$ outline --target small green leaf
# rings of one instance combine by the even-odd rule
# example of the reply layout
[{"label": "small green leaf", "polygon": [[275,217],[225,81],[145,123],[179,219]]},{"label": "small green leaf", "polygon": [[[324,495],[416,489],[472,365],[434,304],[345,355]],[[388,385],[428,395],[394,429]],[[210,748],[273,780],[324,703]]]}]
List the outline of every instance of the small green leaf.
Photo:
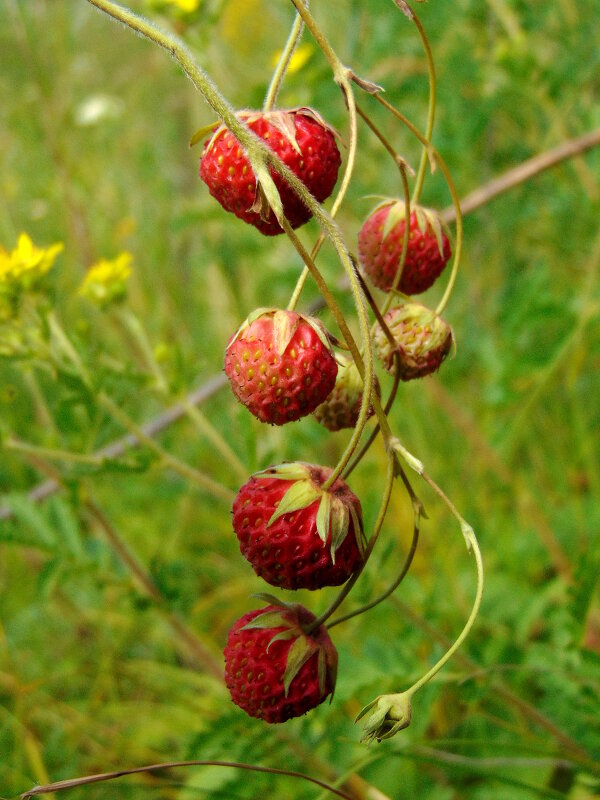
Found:
[{"label": "small green leaf", "polygon": [[306,508],[322,496],[322,490],[309,480],[299,480],[292,484],[283,497],[275,511],[268,522],[267,527],[271,525],[278,519],[285,514]]},{"label": "small green leaf", "polygon": [[381,241],[385,241],[390,232],[395,228],[397,224],[405,220],[406,216],[406,206],[405,202],[398,200],[392,204],[385,221]]},{"label": "small green leaf", "polygon": [[291,683],[304,665],[318,649],[318,645],[309,641],[306,636],[299,636],[289,649],[286,666],[283,678],[284,690],[285,696],[287,697]]},{"label": "small green leaf", "polygon": [[298,480],[307,479],[310,473],[306,465],[300,462],[289,462],[264,469],[254,474],[254,477],[264,476],[284,480]]}]

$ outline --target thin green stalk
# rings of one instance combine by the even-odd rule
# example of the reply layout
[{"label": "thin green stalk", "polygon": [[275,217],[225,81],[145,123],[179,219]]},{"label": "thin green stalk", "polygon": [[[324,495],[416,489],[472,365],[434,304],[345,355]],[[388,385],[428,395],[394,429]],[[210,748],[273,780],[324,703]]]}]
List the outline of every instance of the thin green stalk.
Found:
[{"label": "thin green stalk", "polygon": [[97,398],[100,405],[107,411],[109,415],[137,437],[139,441],[144,444],[161,458],[163,463],[181,475],[217,497],[229,503],[235,498],[235,493],[171,454],[162,447],[149,436],[105,393],[101,392]]},{"label": "thin green stalk", "polygon": [[389,453],[384,492],[377,517],[374,525],[373,532],[366,547],[364,557],[360,566],[346,583],[330,605],[309,628],[307,632],[309,633],[323,625],[337,609],[348,595],[362,573],[368,561],[377,541],[388,509],[394,482],[394,456]]},{"label": "thin green stalk", "polygon": [[289,35],[271,80],[265,99],[263,106],[263,111],[267,112],[271,110],[274,104],[286,73],[294,53],[302,35],[304,24],[300,15],[297,12]]},{"label": "thin green stalk", "polygon": [[118,308],[116,311],[116,316],[131,336],[139,349],[147,367],[154,377],[157,390],[162,394],[166,395],[169,391],[168,383],[162,369],[157,362],[145,329],[138,317],[129,308]]},{"label": "thin green stalk", "polygon": [[88,388],[92,388],[92,380],[77,351],[71,342],[61,325],[54,311],[50,311],[47,316],[50,331],[58,347],[74,366],[84,383]]},{"label": "thin green stalk", "polygon": [[396,590],[403,580],[410,569],[417,547],[419,538],[421,510],[419,506],[414,506],[414,515],[413,534],[410,547],[401,570],[399,574],[392,584],[381,594],[376,598],[363,606],[333,620],[327,627],[329,629],[352,618],[362,614],[370,610],[385,600]]},{"label": "thin green stalk", "polygon": [[2,443],[5,448],[12,451],[36,456],[53,461],[60,461],[78,464],[83,464],[97,466],[101,466],[107,461],[104,457],[92,454],[79,453],[35,445],[15,438],[11,436]]},{"label": "thin green stalk", "polygon": [[[429,83],[429,100],[427,122],[425,137],[429,143],[432,138],[435,114],[436,102],[436,77],[435,66],[429,42],[423,27],[413,8],[409,6],[412,14],[412,19],[416,26],[420,34],[426,55],[428,67]],[[419,201],[423,185],[428,157],[427,148],[424,146],[421,156],[414,188],[413,190],[412,205],[416,206]]]},{"label": "thin green stalk", "polygon": [[431,669],[417,681],[404,693],[410,698],[436,675],[449,660],[467,637],[472,627],[479,612],[483,592],[484,578],[483,564],[478,542],[471,528],[470,545],[475,557],[477,573],[477,585],[475,598],[470,615],[461,632],[453,644]]},{"label": "thin green stalk", "polygon": [[229,465],[235,474],[240,478],[242,482],[246,482],[248,475],[248,469],[242,462],[224,438],[220,432],[200,410],[184,397],[183,402],[187,416],[192,420],[198,429],[213,445]]}]

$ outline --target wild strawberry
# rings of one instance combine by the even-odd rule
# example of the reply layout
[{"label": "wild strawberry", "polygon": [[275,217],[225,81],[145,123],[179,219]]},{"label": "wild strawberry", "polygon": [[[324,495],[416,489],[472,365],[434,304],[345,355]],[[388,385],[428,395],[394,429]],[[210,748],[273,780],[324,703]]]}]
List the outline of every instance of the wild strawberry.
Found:
[{"label": "wild strawberry", "polygon": [[[334,388],[325,400],[313,413],[318,422],[331,431],[337,431],[342,429],[355,427],[358,419],[363,393],[363,381],[354,362],[339,353],[336,357],[338,364],[338,372]],[[379,385],[375,378],[376,390],[379,394]],[[372,416],[374,410],[370,407],[368,417]]]},{"label": "wild strawberry", "polygon": [[433,311],[420,304],[410,303],[405,305],[394,307],[386,314],[384,318],[396,343],[393,348],[380,325],[375,328],[374,348],[387,371],[394,372],[394,353],[398,353],[399,361],[400,378],[405,381],[421,377],[437,371],[452,347],[453,336],[451,327]]},{"label": "wild strawberry", "polygon": [[281,605],[277,603],[244,615],[231,628],[224,651],[225,661],[225,682],[230,692],[232,700],[250,716],[259,718],[269,723],[279,723],[304,714],[321,703],[334,691],[337,671],[337,652],[324,625],[309,634],[305,632],[316,619],[312,613],[298,604]]},{"label": "wild strawberry", "polygon": [[289,463],[270,468],[256,474],[239,490],[233,505],[233,526],[239,540],[242,554],[248,559],[256,573],[270,584],[287,589],[313,589],[343,584],[362,563],[363,547],[362,512],[360,502],[342,479],[337,479],[327,491],[321,487],[333,471],[329,468],[301,463]]},{"label": "wild strawberry", "polygon": [[[321,203],[329,197],[336,183],[341,159],[333,131],[315,111],[304,107],[285,111],[255,112],[245,111],[238,114],[255,134],[264,140],[302,181],[313,196]],[[205,146],[200,165],[200,177],[207,185],[210,193],[224,208],[258,229],[265,235],[275,235],[283,232],[273,213],[268,207],[261,212],[261,200],[252,168],[240,144],[225,126],[220,125]],[[281,197],[284,213],[293,228],[299,227],[310,219],[311,213],[298,196],[276,172],[270,171]]]},{"label": "wild strawberry", "polygon": [[[406,206],[403,201],[389,200],[378,206],[367,219],[358,234],[358,258],[364,271],[378,288],[388,291],[393,285],[399,266],[402,250],[405,227]],[[411,213],[408,249],[401,277],[397,288],[400,292],[410,295],[422,293],[431,286],[443,270],[451,255],[449,240],[443,232],[439,218],[433,211],[417,206]]]},{"label": "wild strawberry", "polygon": [[225,357],[225,370],[237,398],[261,421],[281,425],[311,413],[327,396],[334,387],[338,367],[330,344],[320,321],[291,311],[258,308],[243,324],[228,344]]}]

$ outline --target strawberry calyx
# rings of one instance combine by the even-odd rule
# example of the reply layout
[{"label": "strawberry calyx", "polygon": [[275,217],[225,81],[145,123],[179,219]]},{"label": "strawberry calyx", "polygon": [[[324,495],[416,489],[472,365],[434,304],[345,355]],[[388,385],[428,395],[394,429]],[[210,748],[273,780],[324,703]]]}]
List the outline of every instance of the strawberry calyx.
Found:
[{"label": "strawberry calyx", "polygon": [[335,554],[346,538],[350,529],[350,521],[352,521],[357,546],[362,557],[365,549],[364,533],[361,521],[354,505],[336,494],[335,489],[324,489],[319,482],[320,468],[316,468],[311,465],[296,462],[291,464],[281,464],[256,474],[284,480],[293,480],[292,484],[279,502],[275,511],[267,523],[267,528],[284,515],[307,508],[315,502],[320,501],[316,517],[316,527],[320,539],[325,544],[330,536],[330,552],[332,561],[335,565]]},{"label": "strawberry calyx", "polygon": [[308,324],[315,332],[324,346],[333,356],[333,349],[327,332],[321,322],[315,318],[292,311],[266,307],[262,307],[254,310],[240,326],[229,342],[226,349],[230,349],[233,344],[250,326],[254,322],[262,317],[273,318],[273,338],[277,354],[281,356],[285,351],[301,322]]},{"label": "strawberry calyx", "polygon": [[[418,205],[410,208],[410,213],[415,215],[418,227],[421,233],[425,234],[429,227],[434,234],[439,250],[440,256],[444,256],[443,230],[441,221],[437,213],[432,209]],[[383,243],[392,230],[401,222],[406,221],[406,204],[403,199],[389,198],[385,198],[371,211],[370,217],[379,210],[389,206],[390,209],[386,218],[381,236],[381,242]]]},{"label": "strawberry calyx", "polygon": [[240,629],[242,630],[259,629],[280,629],[269,642],[266,649],[267,653],[274,642],[293,640],[288,652],[283,676],[284,696],[287,697],[292,683],[304,665],[316,652],[318,660],[318,678],[319,692],[324,695],[327,685],[335,687],[337,672],[337,660],[331,647],[327,648],[325,642],[320,642],[320,630],[314,635],[307,634],[302,626],[301,621],[304,616],[307,627],[315,619],[302,605],[283,603],[269,594],[260,594],[261,598],[266,599],[272,603]]}]

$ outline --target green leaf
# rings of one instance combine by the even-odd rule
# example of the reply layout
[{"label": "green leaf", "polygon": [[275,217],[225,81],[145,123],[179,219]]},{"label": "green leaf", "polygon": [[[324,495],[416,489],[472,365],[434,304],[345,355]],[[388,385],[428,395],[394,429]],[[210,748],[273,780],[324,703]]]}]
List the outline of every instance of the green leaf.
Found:
[{"label": "green leaf", "polygon": [[278,519],[285,514],[306,508],[322,496],[322,490],[309,480],[300,480],[292,484],[281,500],[276,510],[268,522],[267,527],[271,525]]}]

